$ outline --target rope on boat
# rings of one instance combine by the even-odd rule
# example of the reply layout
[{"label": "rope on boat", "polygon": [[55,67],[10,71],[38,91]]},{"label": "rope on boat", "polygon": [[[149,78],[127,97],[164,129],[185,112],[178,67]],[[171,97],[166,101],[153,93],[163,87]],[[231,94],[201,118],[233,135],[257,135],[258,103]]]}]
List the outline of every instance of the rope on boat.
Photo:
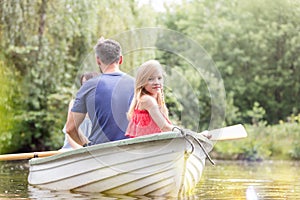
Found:
[{"label": "rope on boat", "polygon": [[191,152],[189,153],[193,153],[195,148],[195,145],[192,143],[194,142],[192,142],[187,138],[187,134],[181,129],[178,127],[173,127],[172,131],[174,131],[176,129],[180,130],[179,131],[186,140],[188,142],[189,142],[192,148]]},{"label": "rope on boat", "polygon": [[186,137],[188,136],[192,137],[197,143],[203,151],[206,156],[212,165],[215,165],[215,163],[209,155],[204,147],[197,137],[193,136],[195,135],[190,134],[186,131],[185,131],[182,129],[178,127],[173,127],[172,131],[176,130],[175,129],[179,130],[179,131],[186,140],[191,144],[192,148],[192,152],[193,152],[195,148],[194,144]]}]

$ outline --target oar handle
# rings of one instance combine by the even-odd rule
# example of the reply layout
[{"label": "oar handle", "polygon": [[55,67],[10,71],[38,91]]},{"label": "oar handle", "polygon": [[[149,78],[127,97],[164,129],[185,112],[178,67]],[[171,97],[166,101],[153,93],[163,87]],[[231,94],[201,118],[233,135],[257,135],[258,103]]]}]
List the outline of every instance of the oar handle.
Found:
[{"label": "oar handle", "polygon": [[59,151],[44,151],[42,152],[34,152],[26,153],[10,154],[0,155],[0,161],[11,160],[22,160],[26,159],[37,158],[46,157],[54,155],[61,153],[63,152]]}]

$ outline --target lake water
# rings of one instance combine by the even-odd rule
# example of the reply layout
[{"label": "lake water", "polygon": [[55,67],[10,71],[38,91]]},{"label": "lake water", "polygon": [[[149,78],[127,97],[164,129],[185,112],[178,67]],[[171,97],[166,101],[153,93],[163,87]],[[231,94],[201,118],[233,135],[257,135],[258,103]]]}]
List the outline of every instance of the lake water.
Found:
[{"label": "lake water", "polygon": [[[261,199],[268,200],[291,199],[300,199],[300,162],[280,161],[248,162],[234,161],[216,161],[216,166],[212,166],[208,161],[201,180],[193,195],[183,199],[217,200],[232,199],[236,200],[243,199],[252,200]],[[9,162],[0,162],[0,199],[8,198],[13,199],[152,199],[145,197],[109,196],[100,194],[78,193],[64,192],[44,190],[27,185],[28,165],[28,161],[11,161]],[[158,198],[161,199],[171,199],[169,198]]]}]

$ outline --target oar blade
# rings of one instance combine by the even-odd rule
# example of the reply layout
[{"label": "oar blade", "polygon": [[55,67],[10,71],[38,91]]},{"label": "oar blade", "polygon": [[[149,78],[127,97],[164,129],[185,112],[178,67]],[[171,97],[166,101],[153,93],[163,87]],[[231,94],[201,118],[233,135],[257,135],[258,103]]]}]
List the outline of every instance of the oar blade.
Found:
[{"label": "oar blade", "polygon": [[247,133],[243,125],[239,124],[231,126],[230,126],[218,129],[211,130],[208,134],[211,135],[210,141],[211,140],[219,141],[224,140],[230,140],[239,139],[247,137]]}]

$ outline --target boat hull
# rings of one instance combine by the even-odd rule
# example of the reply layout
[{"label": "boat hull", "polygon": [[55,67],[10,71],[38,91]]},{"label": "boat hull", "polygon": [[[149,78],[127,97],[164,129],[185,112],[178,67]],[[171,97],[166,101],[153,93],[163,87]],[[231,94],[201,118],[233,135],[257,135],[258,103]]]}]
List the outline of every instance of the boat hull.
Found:
[{"label": "boat hull", "polygon": [[68,190],[84,192],[99,192],[107,194],[137,195],[156,196],[180,196],[192,193],[196,185],[200,180],[205,164],[205,155],[199,145],[194,145],[191,139],[187,139],[178,133],[170,132],[158,134],[102,144],[71,151],[45,158],[36,158],[29,161],[30,166],[28,180],[30,184],[36,186],[53,190]]}]

